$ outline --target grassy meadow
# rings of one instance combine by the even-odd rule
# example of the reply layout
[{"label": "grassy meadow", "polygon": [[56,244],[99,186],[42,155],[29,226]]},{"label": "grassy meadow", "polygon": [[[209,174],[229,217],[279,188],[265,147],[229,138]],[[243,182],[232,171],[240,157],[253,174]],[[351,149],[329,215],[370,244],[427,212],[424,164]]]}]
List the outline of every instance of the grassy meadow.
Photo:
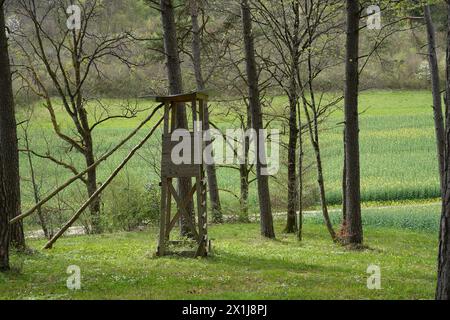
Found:
[{"label": "grassy meadow", "polygon": [[[276,225],[278,240],[263,240],[259,235],[257,224],[229,224],[210,227],[210,236],[213,240],[213,255],[207,259],[195,259],[174,257],[154,258],[157,231],[153,230],[136,233],[122,233],[64,238],[50,251],[40,251],[30,255],[13,255],[13,271],[0,275],[0,299],[241,299],[430,299],[434,298],[436,267],[437,229],[423,224],[422,219],[437,225],[439,218],[437,207],[425,206],[420,209],[410,207],[385,209],[378,213],[368,209],[364,211],[365,236],[368,249],[363,251],[351,251],[339,245],[333,244],[325,228],[314,215],[307,215],[304,230],[304,241],[299,244],[294,235],[285,235],[281,233],[283,222],[279,221]],[[66,270],[69,265],[78,265],[81,270],[81,291],[71,291],[66,288]],[[371,264],[381,267],[382,290],[367,290],[367,269]],[[30,240],[29,244],[32,248],[41,249],[43,240]],[[396,219],[409,216],[410,226],[403,225]]]}]

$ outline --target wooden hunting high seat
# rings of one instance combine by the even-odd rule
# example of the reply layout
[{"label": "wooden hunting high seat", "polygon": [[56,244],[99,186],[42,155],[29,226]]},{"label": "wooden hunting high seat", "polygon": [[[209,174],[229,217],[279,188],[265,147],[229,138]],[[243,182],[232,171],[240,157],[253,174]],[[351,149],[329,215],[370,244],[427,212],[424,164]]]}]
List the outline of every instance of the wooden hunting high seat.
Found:
[{"label": "wooden hunting high seat", "polygon": [[[203,138],[203,133],[205,129],[205,114],[207,110],[208,95],[199,91],[187,94],[155,97],[156,102],[164,103],[164,131],[162,139],[161,184],[161,203],[160,230],[157,255],[162,256],[171,254],[169,247],[185,243],[185,241],[170,241],[170,233],[181,218],[187,224],[194,239],[194,244],[196,248],[192,253],[194,257],[207,256],[209,249],[209,244],[207,230],[207,204],[205,170],[203,156],[205,145]],[[192,127],[189,131],[173,133],[178,129],[177,116],[180,107],[188,111],[189,105],[192,111]],[[173,149],[180,144],[180,139],[186,139],[191,141],[190,161],[174,161],[172,153],[179,154]],[[174,179],[193,178],[195,182],[189,193],[183,199],[173,185]],[[176,213],[172,217],[172,197],[175,201],[177,206]],[[189,212],[189,208],[194,208],[193,217]],[[195,210],[198,214],[195,220]]]}]

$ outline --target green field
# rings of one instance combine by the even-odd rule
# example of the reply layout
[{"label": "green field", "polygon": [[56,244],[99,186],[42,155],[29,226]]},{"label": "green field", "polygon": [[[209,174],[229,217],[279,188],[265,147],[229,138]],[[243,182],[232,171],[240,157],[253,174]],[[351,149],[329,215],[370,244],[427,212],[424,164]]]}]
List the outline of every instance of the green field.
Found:
[{"label": "green field", "polygon": [[[366,202],[373,201],[382,202],[423,199],[430,200],[435,199],[439,196],[436,154],[430,93],[423,91],[369,91],[362,93],[360,101],[361,117],[361,147],[362,199]],[[337,204],[341,201],[342,155],[342,112],[337,109],[322,126],[322,135],[321,139],[328,200],[332,204]],[[42,153],[49,150],[58,157],[67,158],[67,147],[56,138],[51,129],[46,111],[41,106],[36,105],[31,127],[32,147]],[[158,160],[160,150],[159,139],[155,137],[127,167],[127,174],[133,181],[141,186],[159,182],[147,160],[151,158]],[[137,119],[126,120],[120,119],[111,121],[100,127],[94,132],[97,143],[97,154],[103,154],[130,131],[146,113],[141,113]],[[42,194],[69,176],[69,172],[40,159],[35,159],[38,176],[46,182],[43,187]],[[238,194],[239,177],[236,170],[218,169],[220,187]],[[137,137],[101,167],[99,173],[99,181],[104,180],[138,140]],[[286,195],[285,184],[272,183],[274,207],[278,210],[283,210]],[[222,193],[223,204],[229,214],[235,212],[239,201],[230,193]],[[226,106],[213,107],[212,120],[219,124],[222,128],[233,127],[223,116],[218,116]],[[27,205],[32,201],[30,186],[26,180],[23,184],[24,200]],[[317,193],[314,181],[316,171],[311,171],[309,175],[310,184],[306,193]],[[250,205],[253,211],[257,210],[255,188],[251,188]],[[114,100],[106,100],[103,102],[112,108],[117,108],[124,101]],[[274,106],[281,109],[286,103],[286,99],[281,97],[274,99]],[[80,199],[78,187],[66,192],[66,196]],[[75,152],[70,152],[71,160],[81,168],[83,164]],[[138,106],[143,109],[151,107],[153,103],[149,101],[141,101]],[[27,176],[28,171],[26,161],[22,160],[22,175]],[[60,124],[62,128],[67,127],[67,119],[60,114]],[[284,179],[285,169],[281,168],[280,179]],[[25,117],[23,112],[19,112],[19,120]],[[305,144],[310,145],[307,138]],[[139,138],[145,133],[141,132]]]},{"label": "green field", "polygon": [[[214,255],[208,259],[170,258],[153,258],[156,242],[156,231],[110,234],[100,236],[63,238],[51,251],[40,251],[32,255],[13,255],[14,271],[0,275],[0,299],[241,299],[433,299],[436,279],[437,228],[424,225],[422,221],[430,221],[434,225],[440,221],[437,206],[426,206],[421,208],[386,209],[378,213],[370,210],[364,211],[366,244],[370,247],[363,251],[350,251],[331,242],[325,228],[315,216],[306,217],[304,240],[301,244],[292,236],[281,234],[283,223],[277,223],[278,240],[274,241],[261,239],[256,224],[232,224],[210,227],[210,236],[213,240]],[[78,265],[81,270],[81,291],[72,292],[66,288],[66,270],[69,265]],[[368,290],[366,285],[368,276],[367,269],[369,265],[378,265],[381,270],[381,290]],[[402,225],[397,222],[399,217],[409,216],[409,226]],[[28,241],[31,247],[39,249],[43,241]]]},{"label": "green field", "polygon": [[[438,170],[432,110],[432,99],[429,92],[411,91],[372,91],[361,94],[360,103],[360,125],[361,169],[362,177],[361,184],[363,201],[396,201],[416,199],[431,199],[439,197],[439,189]],[[342,128],[326,131],[323,141],[325,169],[325,178],[329,189],[328,198],[331,203],[338,203],[341,198],[341,187],[343,155],[342,150]],[[330,118],[330,125],[342,121],[342,117],[337,113]]]}]

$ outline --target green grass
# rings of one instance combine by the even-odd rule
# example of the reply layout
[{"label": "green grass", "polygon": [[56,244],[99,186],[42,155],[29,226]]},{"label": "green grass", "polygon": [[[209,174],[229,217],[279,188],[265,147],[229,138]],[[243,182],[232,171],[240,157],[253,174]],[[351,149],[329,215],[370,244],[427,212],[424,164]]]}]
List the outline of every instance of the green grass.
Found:
[{"label": "green grass", "polygon": [[[439,230],[440,222],[440,216],[441,206],[438,204],[428,204],[424,205],[410,205],[386,207],[373,207],[363,208],[362,213],[363,226],[368,227],[381,227],[394,228],[404,230],[408,230],[433,234]],[[313,212],[315,213],[305,215],[305,221],[316,224],[323,224],[323,217],[321,212]],[[330,218],[334,225],[340,225],[342,215],[340,210],[332,210],[330,213]]]},{"label": "green grass", "polygon": [[[0,276],[0,299],[433,299],[436,270],[437,232],[412,231],[391,226],[376,227],[369,224],[365,227],[366,243],[370,249],[363,251],[351,251],[332,243],[323,225],[307,222],[305,226],[304,241],[300,244],[293,235],[286,236],[281,233],[282,224],[277,224],[278,239],[274,241],[262,239],[259,235],[259,226],[255,224],[235,224],[210,227],[210,233],[214,246],[214,255],[207,259],[173,258],[153,258],[156,241],[156,232],[123,233],[89,237],[62,238],[53,250],[27,255],[14,255],[12,260],[16,270]],[[71,291],[66,288],[66,269],[70,264],[81,267],[82,291]],[[367,290],[368,265],[381,266],[382,290]],[[43,241],[30,241],[29,245],[34,248],[41,248]]]}]

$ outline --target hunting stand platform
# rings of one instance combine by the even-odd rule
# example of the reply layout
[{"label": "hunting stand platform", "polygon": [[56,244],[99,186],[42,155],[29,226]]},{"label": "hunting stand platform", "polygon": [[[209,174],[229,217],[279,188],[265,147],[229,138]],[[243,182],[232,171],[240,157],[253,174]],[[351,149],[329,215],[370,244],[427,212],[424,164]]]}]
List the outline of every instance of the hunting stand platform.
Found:
[{"label": "hunting stand platform", "polygon": [[[203,155],[205,147],[203,136],[205,129],[205,114],[207,110],[208,95],[195,91],[194,93],[170,96],[156,97],[156,101],[164,104],[164,131],[162,139],[161,182],[161,196],[160,229],[157,256],[163,256],[171,254],[168,247],[186,243],[182,241],[170,241],[170,233],[181,218],[187,224],[194,240],[192,242],[197,249],[191,253],[196,257],[204,257],[208,255],[210,245],[208,240],[207,227],[207,193]],[[178,163],[173,162],[172,151],[179,141],[173,141],[173,134],[175,130],[179,129],[177,123],[177,108],[189,109],[189,103],[192,111],[192,129],[184,128],[191,131],[185,134],[191,136],[186,140],[191,142],[190,148],[191,154],[191,161]],[[183,199],[173,185],[174,180],[181,178],[194,178],[195,182],[191,190]],[[176,215],[172,216],[172,197],[177,205]],[[188,211],[193,208],[192,214]],[[198,215],[195,220],[195,211]],[[196,207],[194,207],[195,201],[196,196]]]}]

